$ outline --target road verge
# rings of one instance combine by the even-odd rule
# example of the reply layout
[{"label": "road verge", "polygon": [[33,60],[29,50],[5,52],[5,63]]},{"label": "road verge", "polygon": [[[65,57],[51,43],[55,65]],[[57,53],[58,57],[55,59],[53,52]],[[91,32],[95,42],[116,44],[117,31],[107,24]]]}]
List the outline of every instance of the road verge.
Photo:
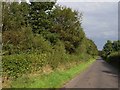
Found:
[{"label": "road verge", "polygon": [[[82,72],[90,66],[96,59],[97,58],[91,58],[91,59],[85,62],[82,62],[78,65],[76,65],[67,70],[59,71],[57,70],[52,72],[52,73],[40,76],[27,78],[27,77],[17,79],[17,80],[12,82],[12,88],[26,88],[24,87],[29,88],[59,88],[63,86],[63,85],[74,77],[78,74]],[[25,81],[24,83],[23,85],[23,81]],[[25,80],[26,78],[26,82]]]}]

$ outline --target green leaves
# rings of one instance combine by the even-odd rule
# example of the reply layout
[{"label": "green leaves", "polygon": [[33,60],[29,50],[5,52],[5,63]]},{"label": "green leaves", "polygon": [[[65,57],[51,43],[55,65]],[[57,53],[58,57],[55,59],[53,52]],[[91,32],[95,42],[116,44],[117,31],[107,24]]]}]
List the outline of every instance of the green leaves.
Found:
[{"label": "green leaves", "polygon": [[58,6],[56,6],[53,10],[51,15],[53,18],[53,26],[51,30],[50,31],[50,32],[59,34],[60,38],[59,36],[59,39],[64,42],[66,50],[68,51],[66,52],[73,53],[74,53],[79,45],[80,45],[81,39],[82,38],[84,37],[84,33],[80,30],[82,30],[81,27],[80,22],[81,24],[80,19],[82,18],[81,16],[79,17],[78,13],[76,11],[72,11],[72,9],[64,7]]},{"label": "green leaves", "polygon": [[[54,45],[59,41],[63,42],[65,47],[65,50],[69,53],[75,53],[79,51],[77,49],[82,46],[82,42],[84,38],[86,38],[85,34],[82,27],[81,26],[82,17],[82,13],[78,13],[78,12],[73,10],[70,8],[58,6],[56,5],[53,9],[53,7],[55,3],[53,2],[31,2],[31,4],[24,3],[22,2],[21,4],[13,2],[14,3],[3,3],[4,6],[3,11],[3,37],[4,47],[2,47],[10,53],[8,54],[19,53],[20,51],[23,52],[28,52],[37,50],[42,52],[51,50],[53,45]],[[89,51],[93,52],[90,50],[88,50],[88,53],[90,53]],[[94,46],[93,44],[93,48],[95,48]],[[7,48],[8,46],[9,48],[9,49]],[[39,33],[39,37],[38,35]],[[18,50],[19,48],[19,52]]]},{"label": "green leaves", "polygon": [[13,55],[11,56],[7,56],[3,57],[3,75],[6,74],[7,74],[8,78],[9,77],[13,76],[11,77],[15,78],[22,75],[24,72],[24,74],[30,72],[27,70],[31,70],[31,68],[29,64],[31,63],[24,57],[26,56],[19,55],[21,56],[17,55]]},{"label": "green leaves", "polygon": [[120,40],[116,41],[111,42],[113,41],[108,40],[104,46],[103,45],[102,56],[106,58],[107,57],[111,54],[115,52],[119,52],[120,50]]},{"label": "green leaves", "polygon": [[73,62],[77,63],[83,60],[86,60],[91,56],[97,55],[97,48],[93,41],[87,38],[81,25],[82,15],[82,14],[69,8],[58,6],[53,7],[55,3],[53,2],[31,2],[31,4],[23,3],[19,4],[16,2],[12,2],[14,3],[3,3],[3,35],[2,33],[3,39],[3,49],[4,53],[3,60],[3,69],[4,75],[6,75],[9,77],[13,77],[15,78],[27,73],[27,74],[35,72],[41,70],[41,68],[47,65],[55,69],[61,64],[62,64],[66,65],[69,69],[69,64]]},{"label": "green leaves", "polygon": [[13,31],[19,30],[22,26],[26,26],[27,24],[26,16],[28,15],[28,4],[24,2],[25,3],[20,4],[17,2],[10,3],[8,2],[4,2],[3,4],[2,2],[3,8],[2,7],[3,16],[2,14],[3,18],[2,16],[3,24],[3,29],[1,30],[5,31],[10,30],[15,30]]},{"label": "green leaves", "polygon": [[87,49],[87,53],[90,55],[94,56],[98,55],[98,52],[97,47],[92,40],[88,39],[87,40],[88,43],[87,46],[88,44]]},{"label": "green leaves", "polygon": [[50,21],[50,17],[49,14],[52,8],[55,3],[53,2],[31,2],[30,6],[29,4],[29,10],[30,8],[29,13],[28,20],[30,25],[32,26],[32,29],[34,33],[39,33],[39,35],[42,31],[47,30],[51,28],[51,22],[53,21]]},{"label": "green leaves", "polygon": [[114,41],[112,41],[108,40],[105,44],[102,51],[102,55],[101,56],[109,63],[118,68],[119,71],[120,69],[120,40]]}]

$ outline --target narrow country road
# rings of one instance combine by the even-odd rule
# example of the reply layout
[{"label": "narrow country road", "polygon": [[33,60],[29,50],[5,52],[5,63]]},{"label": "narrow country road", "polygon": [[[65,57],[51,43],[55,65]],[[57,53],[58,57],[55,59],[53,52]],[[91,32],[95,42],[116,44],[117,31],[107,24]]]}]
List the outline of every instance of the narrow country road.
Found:
[{"label": "narrow country road", "polygon": [[119,82],[118,77],[118,71],[113,67],[107,63],[103,60],[101,59],[103,58],[100,58],[98,59],[85,71],[74,78],[69,82],[65,85],[64,84],[64,88],[117,88],[119,87],[118,82]]}]

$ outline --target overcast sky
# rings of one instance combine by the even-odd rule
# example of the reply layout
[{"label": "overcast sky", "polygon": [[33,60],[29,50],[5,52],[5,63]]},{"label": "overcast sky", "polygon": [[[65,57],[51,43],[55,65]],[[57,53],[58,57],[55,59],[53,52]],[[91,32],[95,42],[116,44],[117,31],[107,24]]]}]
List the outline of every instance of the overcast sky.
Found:
[{"label": "overcast sky", "polygon": [[[60,5],[61,5],[65,6],[70,7],[75,10],[79,10],[78,11],[83,13],[83,20],[82,27],[83,27],[87,37],[93,40],[97,46],[100,51],[103,47],[103,46],[107,40],[118,40],[118,3],[116,2],[64,2],[60,0],[59,0],[56,2]],[[68,1],[70,0],[66,0]]]}]

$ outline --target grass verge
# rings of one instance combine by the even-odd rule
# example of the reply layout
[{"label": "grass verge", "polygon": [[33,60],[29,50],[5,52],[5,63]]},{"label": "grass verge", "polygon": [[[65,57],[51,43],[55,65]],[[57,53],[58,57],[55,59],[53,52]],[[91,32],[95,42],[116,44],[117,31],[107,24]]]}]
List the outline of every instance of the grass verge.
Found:
[{"label": "grass verge", "polygon": [[83,62],[80,64],[70,68],[70,69],[62,71],[59,71],[57,70],[47,75],[45,75],[34,77],[35,76],[31,77],[28,78],[27,75],[23,77],[19,78],[15,81],[13,81],[11,87],[14,88],[58,88],[62,87],[65,83],[66,82],[70,80],[78,74],[88,68],[95,60],[95,57],[94,59],[92,58],[86,62]]}]

